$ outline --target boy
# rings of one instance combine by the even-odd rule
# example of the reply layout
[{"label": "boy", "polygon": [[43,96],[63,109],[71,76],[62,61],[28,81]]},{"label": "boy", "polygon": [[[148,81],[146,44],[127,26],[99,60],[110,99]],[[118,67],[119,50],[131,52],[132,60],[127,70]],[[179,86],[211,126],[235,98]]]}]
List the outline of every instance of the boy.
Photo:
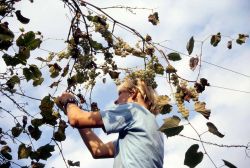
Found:
[{"label": "boy", "polygon": [[[119,95],[114,107],[104,111],[96,112],[86,112],[77,107],[77,102],[74,97],[74,96],[68,93],[64,93],[58,98],[59,106],[62,105],[64,110],[67,114],[70,125],[79,129],[79,132],[84,142],[95,159],[102,158],[114,158],[114,168],[162,168],[163,164],[164,150],[163,139],[162,135],[158,130],[158,126],[155,119],[157,113],[154,109],[157,96],[154,90],[143,81],[140,79],[131,79],[127,77],[118,87],[118,91]],[[112,133],[119,133],[118,140],[104,144],[95,133],[92,132],[90,128],[95,128],[97,127],[102,128],[107,134]]]}]

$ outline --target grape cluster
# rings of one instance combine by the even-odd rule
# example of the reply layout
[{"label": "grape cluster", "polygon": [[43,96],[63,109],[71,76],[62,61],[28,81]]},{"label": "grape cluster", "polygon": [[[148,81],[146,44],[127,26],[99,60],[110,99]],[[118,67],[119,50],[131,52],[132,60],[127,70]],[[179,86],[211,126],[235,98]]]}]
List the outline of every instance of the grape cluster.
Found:
[{"label": "grape cluster", "polygon": [[195,88],[191,87],[189,89],[191,96],[191,97],[194,102],[198,101],[199,97],[199,93],[197,92]]},{"label": "grape cluster", "polygon": [[157,84],[154,79],[155,77],[155,73],[154,71],[150,69],[145,69],[147,70],[139,70],[134,72],[129,75],[130,78],[134,79],[138,78],[144,81],[144,83],[145,81],[147,85],[153,87],[151,88],[156,88],[157,86]]},{"label": "grape cluster", "polygon": [[175,93],[175,98],[177,105],[179,113],[180,112],[184,118],[188,118],[189,116],[189,110],[186,108],[185,108],[183,96],[184,96],[184,93],[182,92],[177,93],[179,92]]}]

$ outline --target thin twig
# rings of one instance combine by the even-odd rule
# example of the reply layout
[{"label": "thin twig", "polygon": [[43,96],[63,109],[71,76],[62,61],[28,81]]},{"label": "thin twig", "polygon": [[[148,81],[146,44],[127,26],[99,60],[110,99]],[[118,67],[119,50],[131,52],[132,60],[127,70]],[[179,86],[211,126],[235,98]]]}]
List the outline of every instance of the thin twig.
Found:
[{"label": "thin twig", "polygon": [[188,119],[187,120],[189,124],[196,133],[198,135],[199,139],[199,141],[200,141],[202,146],[205,153],[208,157],[210,161],[211,161],[215,168],[217,168],[216,164],[214,162],[210,156],[207,152],[203,142],[202,141],[200,134],[198,132],[193,126]]},{"label": "thin twig", "polygon": [[179,134],[178,136],[193,140],[199,142],[204,143],[210,145],[217,146],[218,147],[233,148],[244,148],[248,149],[249,147],[250,146],[242,145],[230,145],[218,144],[214,143],[201,140],[186,136],[186,135]]},{"label": "thin twig", "polygon": [[56,140],[53,139],[53,140],[57,146],[59,150],[65,164],[67,168],[69,168],[69,167],[63,154],[62,150],[59,145],[56,141]]}]

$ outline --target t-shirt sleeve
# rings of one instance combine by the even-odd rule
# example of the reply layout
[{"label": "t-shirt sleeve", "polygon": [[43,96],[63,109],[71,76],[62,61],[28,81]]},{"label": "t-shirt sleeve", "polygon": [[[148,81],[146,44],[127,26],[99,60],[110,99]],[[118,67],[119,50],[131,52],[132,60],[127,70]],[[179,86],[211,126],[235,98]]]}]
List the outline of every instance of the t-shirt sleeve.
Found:
[{"label": "t-shirt sleeve", "polygon": [[117,105],[112,108],[108,109],[109,110],[100,111],[101,116],[103,121],[105,131],[109,134],[112,133],[117,133],[123,130],[123,131],[129,128],[130,125],[133,119],[131,111],[132,105],[130,104],[124,104],[120,105]]}]

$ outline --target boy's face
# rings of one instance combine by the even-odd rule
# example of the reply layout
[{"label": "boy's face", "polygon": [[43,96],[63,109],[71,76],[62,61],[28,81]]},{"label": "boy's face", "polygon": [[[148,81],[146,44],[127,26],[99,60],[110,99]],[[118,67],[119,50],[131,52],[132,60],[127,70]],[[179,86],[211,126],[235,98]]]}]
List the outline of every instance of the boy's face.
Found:
[{"label": "boy's face", "polygon": [[113,103],[118,104],[123,104],[129,102],[131,102],[132,98],[132,93],[127,90],[123,89],[121,89],[120,91],[119,89],[118,95],[118,99]]}]

